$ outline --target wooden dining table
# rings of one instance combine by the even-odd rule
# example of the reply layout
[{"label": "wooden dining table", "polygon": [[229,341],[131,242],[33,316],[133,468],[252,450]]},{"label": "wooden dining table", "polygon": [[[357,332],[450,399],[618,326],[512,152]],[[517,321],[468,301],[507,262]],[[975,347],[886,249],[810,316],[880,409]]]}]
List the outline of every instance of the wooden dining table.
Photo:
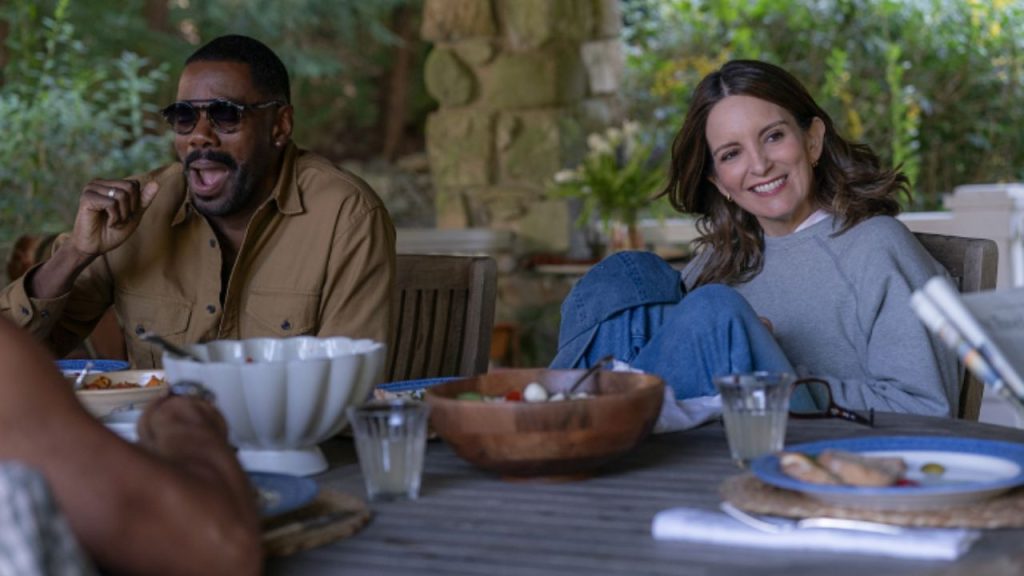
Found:
[{"label": "wooden dining table", "polygon": [[[633,451],[584,480],[566,482],[510,481],[474,468],[438,439],[428,443],[420,497],[412,501],[370,502],[374,518],[358,533],[330,544],[267,562],[268,575],[371,574],[375,575],[426,574],[494,576],[588,574],[657,575],[814,574],[830,576],[928,574],[979,576],[1024,573],[1024,529],[987,530],[968,553],[955,562],[914,560],[816,551],[780,551],[653,539],[651,520],[661,510],[679,506],[716,510],[720,502],[719,487],[724,479],[741,472],[729,457],[723,424],[717,420],[691,430],[650,436]],[[879,413],[872,428],[837,419],[790,420],[786,444],[875,435],[953,435],[1024,443],[1024,430],[952,419]],[[331,468],[315,478],[320,485],[366,498],[362,478],[351,439],[336,438],[322,445]]]}]

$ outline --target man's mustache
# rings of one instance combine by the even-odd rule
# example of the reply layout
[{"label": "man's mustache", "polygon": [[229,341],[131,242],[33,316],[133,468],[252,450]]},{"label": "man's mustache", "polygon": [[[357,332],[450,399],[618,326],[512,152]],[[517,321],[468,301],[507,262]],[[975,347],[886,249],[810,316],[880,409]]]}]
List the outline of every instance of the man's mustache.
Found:
[{"label": "man's mustache", "polygon": [[188,170],[192,162],[202,159],[220,163],[231,169],[237,169],[237,163],[232,156],[224,152],[209,150],[197,150],[188,154],[185,159],[184,164],[185,169]]}]

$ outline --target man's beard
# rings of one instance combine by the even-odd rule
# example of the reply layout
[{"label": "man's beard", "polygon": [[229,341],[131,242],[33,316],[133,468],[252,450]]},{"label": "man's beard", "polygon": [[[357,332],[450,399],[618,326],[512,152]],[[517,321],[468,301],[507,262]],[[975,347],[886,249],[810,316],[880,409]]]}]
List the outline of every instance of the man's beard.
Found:
[{"label": "man's beard", "polygon": [[199,213],[207,217],[221,217],[230,215],[240,211],[251,202],[256,192],[253,182],[252,172],[247,165],[239,165],[237,161],[227,153],[216,151],[195,151],[187,156],[184,163],[186,173],[190,168],[191,163],[196,160],[205,159],[223,164],[229,172],[226,183],[227,187],[226,194],[213,203],[206,203],[193,196],[193,205]]}]

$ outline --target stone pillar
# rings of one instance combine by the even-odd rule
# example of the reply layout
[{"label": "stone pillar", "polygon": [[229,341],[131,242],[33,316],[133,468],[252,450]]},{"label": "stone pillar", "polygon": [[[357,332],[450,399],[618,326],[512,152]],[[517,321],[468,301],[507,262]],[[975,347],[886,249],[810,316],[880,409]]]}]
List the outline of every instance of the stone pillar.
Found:
[{"label": "stone pillar", "polygon": [[566,250],[569,242],[570,219],[565,201],[544,198],[552,174],[579,161],[585,148],[585,136],[620,120],[618,90],[624,63],[617,0],[424,0],[422,38],[434,44],[425,65],[426,90],[439,102],[440,108],[429,116],[426,129],[427,149],[435,190],[438,228],[485,227],[515,232],[522,250]]}]

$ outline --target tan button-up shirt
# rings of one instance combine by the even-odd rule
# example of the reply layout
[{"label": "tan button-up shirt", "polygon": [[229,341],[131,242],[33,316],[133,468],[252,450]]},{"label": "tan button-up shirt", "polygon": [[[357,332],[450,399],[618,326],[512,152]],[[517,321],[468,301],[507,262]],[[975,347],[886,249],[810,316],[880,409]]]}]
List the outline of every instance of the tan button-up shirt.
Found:
[{"label": "tan button-up shirt", "polygon": [[157,332],[178,345],[214,340],[307,335],[365,338],[388,342],[395,263],[395,229],[385,206],[366,183],[320,156],[288,146],[279,180],[271,195],[252,217],[220,303],[222,250],[210,224],[189,202],[182,164],[176,163],[139,178],[143,184],[151,178],[160,182],[160,190],[134,234],[122,245],[97,259],[80,276],[69,294],[53,299],[28,298],[24,276],[0,292],[0,311],[51,345],[62,356],[89,333],[106,309],[113,304],[126,335],[129,358],[135,368],[160,366],[161,351],[138,337],[145,332]]}]

